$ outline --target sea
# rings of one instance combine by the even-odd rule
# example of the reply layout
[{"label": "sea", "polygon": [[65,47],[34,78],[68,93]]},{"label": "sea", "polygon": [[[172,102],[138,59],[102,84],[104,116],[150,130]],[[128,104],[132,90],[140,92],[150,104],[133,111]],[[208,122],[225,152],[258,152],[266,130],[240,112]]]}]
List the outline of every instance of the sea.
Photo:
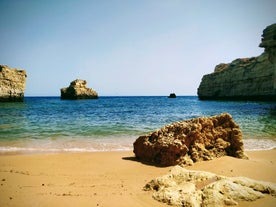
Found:
[{"label": "sea", "polygon": [[245,150],[259,150],[276,148],[276,102],[230,101],[205,101],[199,100],[197,96],[179,96],[176,98],[170,98],[163,96],[125,96],[121,97],[117,96],[105,96],[98,99],[80,100],[61,100],[60,97],[25,97],[24,102],[6,103],[0,103],[0,153],[45,153],[78,152],[119,151],[129,151],[133,150],[133,142],[139,137],[162,127],[173,122],[204,116],[211,116],[227,112],[231,114],[234,120],[240,127],[242,131]]}]

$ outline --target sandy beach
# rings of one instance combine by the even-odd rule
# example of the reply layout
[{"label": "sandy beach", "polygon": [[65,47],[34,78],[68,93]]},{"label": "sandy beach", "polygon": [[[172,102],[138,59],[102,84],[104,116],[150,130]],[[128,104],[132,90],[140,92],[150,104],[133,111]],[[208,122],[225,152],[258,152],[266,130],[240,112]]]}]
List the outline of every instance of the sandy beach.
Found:
[{"label": "sandy beach", "polygon": [[[70,153],[50,154],[0,155],[0,206],[132,206],[136,207],[155,206],[168,206],[152,199],[152,192],[146,192],[142,190],[143,186],[152,179],[167,173],[173,167],[157,167],[143,164],[135,161],[133,152],[97,152],[93,153]],[[246,152],[250,160],[237,159],[232,157],[224,157],[209,161],[196,163],[194,166],[187,167],[188,169],[208,171],[227,176],[244,176],[255,179],[272,182],[276,183],[276,150],[270,150],[266,151],[252,151]],[[251,206],[255,206],[259,207],[264,206],[268,207],[276,206],[276,197],[267,196],[254,202],[243,202],[238,205],[244,207]]]}]

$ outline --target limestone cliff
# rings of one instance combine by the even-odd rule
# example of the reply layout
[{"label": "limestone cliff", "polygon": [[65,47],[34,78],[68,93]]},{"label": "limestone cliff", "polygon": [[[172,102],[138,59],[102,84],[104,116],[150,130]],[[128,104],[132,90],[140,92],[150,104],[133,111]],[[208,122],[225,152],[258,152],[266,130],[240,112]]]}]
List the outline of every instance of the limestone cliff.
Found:
[{"label": "limestone cliff", "polygon": [[61,99],[73,99],[71,100],[78,99],[97,99],[98,97],[98,95],[96,91],[90,88],[87,88],[86,85],[87,84],[86,80],[81,80],[77,79],[71,82],[69,87],[61,89]]},{"label": "limestone cliff", "polygon": [[263,32],[263,36],[261,44],[258,46],[265,48],[265,52],[267,52],[269,56],[268,58],[271,63],[273,64],[274,70],[274,93],[275,95],[276,87],[276,24],[275,24],[268,26]]},{"label": "limestone cliff", "polygon": [[263,38],[260,47],[265,47],[265,52],[257,57],[237,59],[228,64],[223,63],[216,66],[214,72],[203,76],[198,91],[198,95],[200,99],[222,99],[245,100],[276,100],[276,23],[267,27],[263,32]]},{"label": "limestone cliff", "polygon": [[0,102],[17,101],[23,101],[24,99],[24,95],[26,80],[27,75],[25,70],[13,69],[5,65],[0,65]]}]

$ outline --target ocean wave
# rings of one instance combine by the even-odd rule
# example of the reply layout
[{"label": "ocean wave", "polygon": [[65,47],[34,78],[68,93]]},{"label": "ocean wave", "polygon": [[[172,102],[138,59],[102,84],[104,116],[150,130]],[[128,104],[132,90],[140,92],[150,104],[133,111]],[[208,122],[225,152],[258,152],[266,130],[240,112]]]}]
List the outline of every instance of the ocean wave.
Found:
[{"label": "ocean wave", "polygon": [[133,149],[129,147],[119,147],[119,146],[116,148],[82,148],[78,147],[66,148],[40,148],[28,147],[30,148],[24,147],[11,147],[5,146],[7,147],[0,147],[0,153],[53,153],[72,152],[104,152],[111,151],[109,152],[116,151],[130,151]]},{"label": "ocean wave", "polygon": [[276,149],[276,140],[272,139],[243,139],[244,147],[245,150],[248,151],[254,151],[265,150],[269,150]]}]

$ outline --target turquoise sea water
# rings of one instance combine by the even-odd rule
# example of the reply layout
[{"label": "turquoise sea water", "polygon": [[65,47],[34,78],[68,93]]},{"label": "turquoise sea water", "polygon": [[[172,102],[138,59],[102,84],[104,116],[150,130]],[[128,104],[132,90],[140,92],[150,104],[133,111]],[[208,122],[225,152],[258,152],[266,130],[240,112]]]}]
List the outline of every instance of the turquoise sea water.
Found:
[{"label": "turquoise sea water", "polygon": [[101,97],[95,100],[62,100],[58,97],[25,97],[24,103],[0,103],[0,153],[20,151],[27,152],[93,151],[132,150],[132,143],[140,136],[172,122],[203,116],[210,116],[226,112],[230,113],[242,129],[245,146],[247,150],[267,149],[276,148],[276,102],[214,101],[201,101],[195,96],[185,96],[174,99],[159,97]]}]

